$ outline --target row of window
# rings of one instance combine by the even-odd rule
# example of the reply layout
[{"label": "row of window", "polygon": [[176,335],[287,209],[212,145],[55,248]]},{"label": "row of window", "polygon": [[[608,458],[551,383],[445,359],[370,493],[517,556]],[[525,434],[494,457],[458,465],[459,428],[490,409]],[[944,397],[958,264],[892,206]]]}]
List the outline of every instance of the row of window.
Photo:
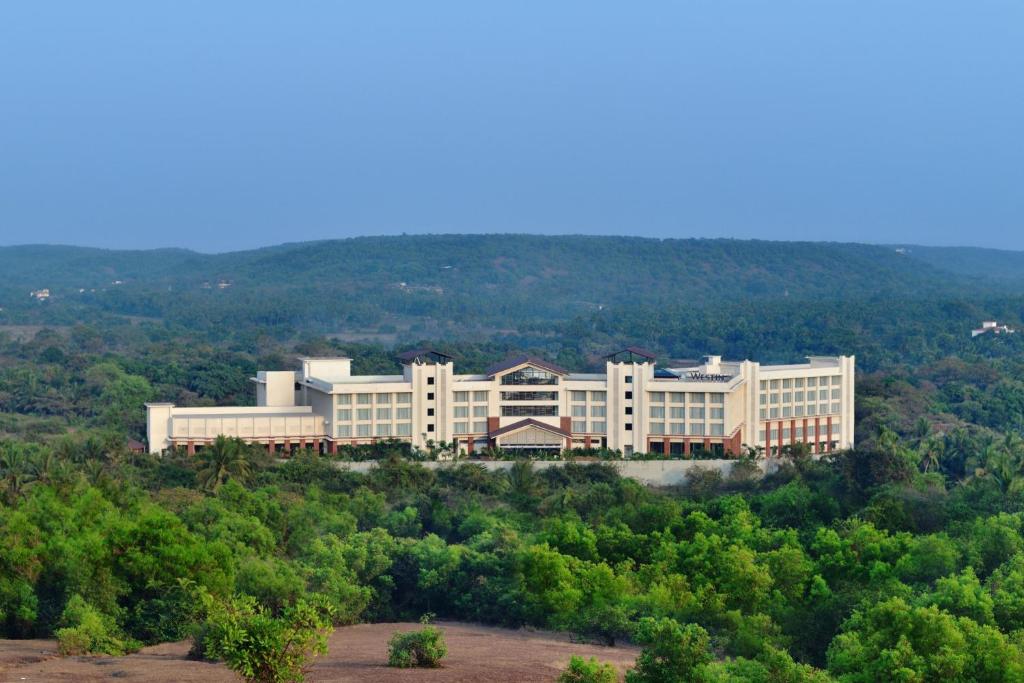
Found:
[{"label": "row of window", "polygon": [[536,391],[521,391],[509,392],[501,391],[500,396],[502,401],[558,401],[558,392]]},{"label": "row of window", "polygon": [[391,436],[406,437],[411,436],[412,432],[412,427],[411,423],[401,423],[394,425],[387,423],[379,423],[375,425],[367,424],[358,424],[354,425],[340,424],[336,426],[336,436],[341,438],[362,437],[393,437]]},{"label": "row of window", "polygon": [[[466,418],[470,417],[470,410],[469,406],[453,406],[453,416],[455,419]],[[472,417],[482,417],[486,418],[488,415],[488,409],[487,405],[474,405],[472,408]]]},{"label": "row of window", "polygon": [[345,406],[352,405],[353,401],[358,405],[389,405],[394,402],[400,404],[410,404],[412,401],[412,393],[408,392],[401,392],[399,393],[380,393],[374,394],[368,393],[346,394],[339,394],[337,397],[337,404]]},{"label": "row of window", "polygon": [[[587,417],[587,406],[582,404],[571,406],[571,415],[574,417]],[[590,415],[593,417],[606,417],[606,406],[602,405],[594,405],[590,407]]]},{"label": "row of window", "polygon": [[[809,425],[806,430],[806,435],[802,426],[799,426],[792,430],[788,427],[783,427],[781,439],[784,441],[791,438],[802,439],[806,437],[811,438],[816,436],[829,437],[828,425],[820,425],[819,432],[821,433],[816,434],[815,425]],[[779,441],[779,428],[771,428],[771,437],[773,441]],[[832,424],[831,435],[836,436],[840,433],[839,424]],[[760,430],[760,441],[766,441],[766,430]]]},{"label": "row of window", "polygon": [[573,420],[572,423],[571,429],[573,433],[595,433],[599,434],[606,433],[607,429],[605,421],[591,421],[589,431],[587,428],[587,421]]},{"label": "row of window", "polygon": [[489,400],[488,391],[475,391],[471,392],[467,391],[455,391],[453,394],[453,400],[457,403],[468,402],[470,398],[470,394],[472,394],[472,402],[486,402]]},{"label": "row of window", "polygon": [[[699,407],[689,407],[689,419],[705,419],[706,417],[713,420],[720,420],[724,419],[724,407],[713,407],[709,408]],[[688,410],[684,407],[668,407],[668,417],[671,419],[686,419]],[[663,419],[666,415],[666,408],[663,406],[655,406],[651,405],[649,409],[649,417],[656,419]]]},{"label": "row of window", "polygon": [[816,392],[814,391],[800,391],[768,394],[764,393],[760,393],[760,404],[764,405],[767,403],[775,404],[782,403],[799,403],[804,402],[806,396],[806,401],[812,401],[819,400],[826,401],[831,397],[832,400],[841,400],[841,389],[832,389],[831,392],[827,389],[821,389]]},{"label": "row of window", "polygon": [[660,422],[651,422],[649,425],[649,434],[656,435],[670,434],[675,435],[714,436],[724,436],[724,423],[711,423],[707,425],[700,423],[690,423],[687,427],[687,423],[668,423],[666,428],[666,423]]},{"label": "row of window", "polygon": [[823,403],[818,406],[814,404],[808,404],[805,411],[804,405],[790,406],[785,406],[781,408],[774,407],[769,409],[760,408],[760,416],[761,420],[768,419],[815,416],[820,415],[836,414],[840,413],[840,403],[835,403],[831,404],[831,411],[828,403]]},{"label": "row of window", "polygon": [[[411,407],[399,407],[395,408],[387,407],[378,407],[375,411],[376,420],[381,421],[389,421],[393,419],[400,420],[412,420]],[[356,421],[370,421],[374,415],[374,409],[368,408],[359,408],[355,409],[347,408],[339,408],[337,411],[337,420],[340,422],[351,422],[354,415]]]},{"label": "row of window", "polygon": [[837,387],[841,386],[842,380],[841,375],[831,376],[800,378],[790,378],[770,380],[760,380],[760,389],[763,391],[769,389],[775,390],[781,388],[791,388],[816,387],[820,386],[825,387],[830,386]]},{"label": "row of window", "polygon": [[453,425],[453,430],[455,434],[480,433],[488,433],[488,425],[486,420],[482,421],[476,421],[472,422],[472,430],[470,430],[470,422],[455,422]]},{"label": "row of window", "polygon": [[554,416],[558,416],[558,405],[501,405],[501,415],[506,417],[515,416],[544,416],[549,417]]}]

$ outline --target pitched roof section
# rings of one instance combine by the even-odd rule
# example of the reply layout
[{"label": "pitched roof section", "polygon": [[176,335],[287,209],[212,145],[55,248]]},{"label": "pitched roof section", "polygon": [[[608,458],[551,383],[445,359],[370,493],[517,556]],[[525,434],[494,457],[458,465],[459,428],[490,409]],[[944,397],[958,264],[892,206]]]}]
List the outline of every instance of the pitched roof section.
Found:
[{"label": "pitched roof section", "polygon": [[524,355],[519,355],[507,359],[491,366],[485,370],[485,374],[490,377],[524,364],[528,364],[559,375],[569,375],[568,371],[550,362],[532,356]]},{"label": "pitched roof section", "polygon": [[566,437],[571,436],[570,432],[553,425],[541,422],[532,418],[528,418],[512,424],[489,433],[489,436],[493,438],[528,427],[536,427],[540,429]]},{"label": "pitched roof section", "polygon": [[408,364],[420,359],[443,364],[453,359],[448,355],[431,348],[419,348],[403,352],[396,356],[398,360],[404,364]]},{"label": "pitched roof section", "polygon": [[645,363],[648,361],[653,362],[656,358],[655,354],[648,350],[637,346],[629,346],[625,348],[607,355],[604,357],[615,362],[628,358],[630,362],[635,362],[636,357],[643,358]]}]

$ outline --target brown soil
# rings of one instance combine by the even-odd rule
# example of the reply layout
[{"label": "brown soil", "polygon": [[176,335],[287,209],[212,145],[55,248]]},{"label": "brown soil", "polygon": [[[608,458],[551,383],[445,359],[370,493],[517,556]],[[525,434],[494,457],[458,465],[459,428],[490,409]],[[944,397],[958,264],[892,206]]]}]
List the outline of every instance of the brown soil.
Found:
[{"label": "brown soil", "polygon": [[[621,672],[632,665],[638,651],[630,647],[610,647],[573,643],[566,635],[535,631],[503,629],[450,622],[438,622],[445,633],[449,654],[440,669],[393,669],[386,666],[387,642],[395,631],[417,629],[419,624],[364,624],[339,629],[330,636],[328,654],[315,660],[306,678],[309,682],[350,682],[385,683],[410,681],[430,683],[441,682],[550,682],[556,680],[573,654],[612,662]],[[221,664],[190,661],[186,657],[189,647],[187,642],[169,643],[148,647],[127,657],[59,657],[53,640],[0,641],[0,682],[41,681],[86,681],[187,682],[236,683],[239,679]]]}]

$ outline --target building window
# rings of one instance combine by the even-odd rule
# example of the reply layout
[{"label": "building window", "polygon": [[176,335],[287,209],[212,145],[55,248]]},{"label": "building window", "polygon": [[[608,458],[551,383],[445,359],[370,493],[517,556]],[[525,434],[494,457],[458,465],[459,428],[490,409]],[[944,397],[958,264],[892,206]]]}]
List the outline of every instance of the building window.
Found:
[{"label": "building window", "polygon": [[606,433],[606,421],[591,421],[591,429],[593,433]]},{"label": "building window", "polygon": [[487,405],[475,405],[473,408],[473,417],[487,417],[488,409]]},{"label": "building window", "polygon": [[581,421],[573,420],[572,423],[572,432],[577,433],[581,433],[586,432],[586,420],[579,420]]},{"label": "building window", "polygon": [[770,403],[773,404],[778,404],[780,398],[779,394],[771,394],[770,397]]},{"label": "building window", "polygon": [[412,394],[407,392],[405,393],[401,393],[397,394],[397,402],[405,404],[411,403]]},{"label": "building window", "polygon": [[357,395],[357,403],[360,405],[369,405],[371,402],[371,394],[367,393],[361,393]]},{"label": "building window", "polygon": [[705,409],[701,407],[690,407],[690,418],[703,420],[705,417]]},{"label": "building window", "polygon": [[412,427],[411,423],[400,423],[396,425],[396,436],[411,436]]},{"label": "building window", "polygon": [[360,424],[356,426],[356,433],[357,437],[369,437],[371,433],[371,424]]},{"label": "building window", "polygon": [[665,426],[663,422],[653,422],[649,424],[650,428],[650,433],[656,435],[663,435],[665,432]]},{"label": "building window", "polygon": [[606,406],[602,405],[592,405],[591,408],[591,417],[602,417],[602,418],[606,416]]},{"label": "building window", "polygon": [[339,409],[337,412],[337,421],[351,421],[352,417],[352,413],[351,409]]},{"label": "building window", "polygon": [[780,385],[780,381],[778,380],[771,380],[770,383],[770,389],[775,390],[779,389]]},{"label": "building window", "polygon": [[591,400],[595,402],[606,402],[606,391],[591,391]]},{"label": "building window", "polygon": [[351,437],[351,425],[337,425],[336,430],[336,435],[339,437]]},{"label": "building window", "polygon": [[804,392],[802,391],[799,391],[795,392],[794,397],[795,402],[803,402],[804,400]]},{"label": "building window", "polygon": [[804,406],[800,405],[796,405],[794,409],[794,416],[797,417],[802,417],[804,413]]},{"label": "building window", "polygon": [[791,403],[793,398],[792,396],[792,392],[787,392],[782,395],[782,402],[785,403]]},{"label": "building window", "polygon": [[411,419],[411,408],[407,407],[396,408],[396,420],[407,420]]},{"label": "building window", "polygon": [[453,401],[459,403],[463,402],[467,402],[469,397],[469,392],[465,391],[456,391],[453,395]]},{"label": "building window", "polygon": [[693,403],[702,404],[705,402],[705,393],[691,393],[688,398],[689,402]]},{"label": "building window", "polygon": [[625,394],[625,399],[630,401],[633,397],[632,391],[626,391]]},{"label": "building window", "polygon": [[651,402],[659,403],[664,402],[665,395],[664,392],[650,392],[649,395]]},{"label": "building window", "polygon": [[473,402],[484,402],[488,401],[488,391],[473,391]]},{"label": "building window", "polygon": [[768,413],[767,409],[762,408],[761,410],[760,408],[759,416],[761,420],[767,419],[768,415]]},{"label": "building window", "polygon": [[724,419],[724,408],[718,407],[713,407],[709,409],[709,415],[710,419],[715,419],[720,420]]},{"label": "building window", "polygon": [[501,405],[502,416],[558,416],[558,405]]},{"label": "building window", "polygon": [[464,434],[469,433],[469,422],[455,422],[453,425],[453,429],[456,434]]},{"label": "building window", "polygon": [[831,398],[834,400],[839,400],[841,396],[841,390],[839,389],[833,389],[831,393]]},{"label": "building window", "polygon": [[669,392],[669,401],[672,403],[683,403],[685,394],[681,392]]},{"label": "building window", "polygon": [[633,411],[632,407],[628,406],[624,408],[625,414],[626,415],[632,415]]},{"label": "building window", "polygon": [[367,421],[371,420],[371,409],[367,408],[365,409],[357,409],[357,421]]},{"label": "building window", "polygon": [[724,425],[721,423],[711,423],[709,426],[711,436],[724,436]]},{"label": "building window", "polygon": [[376,424],[376,436],[381,437],[391,437],[391,425],[387,423]]},{"label": "building window", "polygon": [[724,393],[719,392],[715,392],[710,394],[710,402],[713,404],[718,404],[720,405],[724,403]]},{"label": "building window", "polygon": [[469,410],[468,406],[454,406],[453,409],[453,418],[457,419],[464,418],[468,418],[469,414]]},{"label": "building window", "polygon": [[632,423],[625,423],[624,426],[625,431],[632,431],[633,426]]},{"label": "building window", "polygon": [[376,420],[384,420],[391,421],[391,408],[377,408],[376,415]]},{"label": "building window", "polygon": [[571,400],[575,402],[586,402],[586,391],[571,391]]},{"label": "building window", "polygon": [[433,408],[428,408],[427,411],[427,416],[434,416],[435,413],[435,409]]},{"label": "building window", "polygon": [[665,416],[665,408],[662,406],[650,406],[650,417],[656,419],[663,419]]},{"label": "building window", "polygon": [[486,421],[473,421],[473,429],[475,433],[486,433],[488,430]]},{"label": "building window", "polygon": [[376,396],[376,403],[382,405],[389,405],[391,402],[391,393],[377,393]]},{"label": "building window", "polygon": [[804,387],[804,379],[802,378],[796,378],[794,382],[794,386],[797,388],[801,388]]},{"label": "building window", "polygon": [[704,424],[700,423],[695,423],[690,425],[690,433],[699,436],[703,436],[705,432]]},{"label": "building window", "polygon": [[629,383],[631,384],[633,380],[633,377],[630,375],[628,375],[624,377],[624,381],[625,383]]},{"label": "building window", "polygon": [[788,406],[784,406],[782,409],[782,417],[786,418],[791,417],[792,417],[792,407]]},{"label": "building window", "polygon": [[431,424],[427,424],[427,430],[425,431],[432,433],[435,431],[434,428],[434,424],[430,423]]},{"label": "building window", "polygon": [[676,435],[686,434],[685,423],[670,423],[669,429],[671,434]]},{"label": "building window", "polygon": [[770,418],[778,418],[779,416],[779,409],[777,408],[771,408],[770,411]]},{"label": "building window", "polygon": [[435,383],[435,378],[431,376],[427,376],[427,384],[430,385],[434,385]]},{"label": "building window", "polygon": [[817,378],[813,377],[808,377],[806,383],[807,387],[812,388],[817,386]]},{"label": "building window", "polygon": [[427,395],[427,400],[434,400],[435,398],[435,394],[432,392],[428,392]]},{"label": "building window", "polygon": [[838,403],[833,403],[831,408],[831,412],[834,413],[839,413],[840,411],[840,404]]},{"label": "building window", "polygon": [[501,377],[501,385],[558,385],[558,376],[550,372],[531,367],[527,367],[507,374]]},{"label": "building window", "polygon": [[586,417],[587,413],[587,406],[584,404],[574,404],[571,408],[571,413],[573,417]]},{"label": "building window", "polygon": [[337,396],[339,406],[340,405],[351,405],[351,401],[352,397],[351,394],[342,394]]},{"label": "building window", "polygon": [[558,392],[534,391],[523,391],[507,392],[503,391],[499,393],[502,401],[554,401],[558,400]]},{"label": "building window", "polygon": [[783,388],[791,388],[792,386],[792,380],[787,378],[782,380],[782,384]]},{"label": "building window", "polygon": [[828,400],[829,396],[829,393],[827,389],[823,389],[818,392],[818,396],[819,400],[824,401]]},{"label": "building window", "polygon": [[759,401],[760,405],[766,405],[767,401],[767,394],[763,393],[762,392],[759,396]]}]

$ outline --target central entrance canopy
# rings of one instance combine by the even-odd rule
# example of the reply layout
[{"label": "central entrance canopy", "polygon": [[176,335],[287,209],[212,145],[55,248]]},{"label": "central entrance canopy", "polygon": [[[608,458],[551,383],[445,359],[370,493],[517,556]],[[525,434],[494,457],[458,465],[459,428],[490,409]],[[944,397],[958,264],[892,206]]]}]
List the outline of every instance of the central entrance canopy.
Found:
[{"label": "central entrance canopy", "polygon": [[503,450],[519,452],[524,454],[533,453],[558,453],[565,449],[571,435],[559,427],[541,422],[534,419],[526,419],[496,430],[490,434],[495,446]]}]

